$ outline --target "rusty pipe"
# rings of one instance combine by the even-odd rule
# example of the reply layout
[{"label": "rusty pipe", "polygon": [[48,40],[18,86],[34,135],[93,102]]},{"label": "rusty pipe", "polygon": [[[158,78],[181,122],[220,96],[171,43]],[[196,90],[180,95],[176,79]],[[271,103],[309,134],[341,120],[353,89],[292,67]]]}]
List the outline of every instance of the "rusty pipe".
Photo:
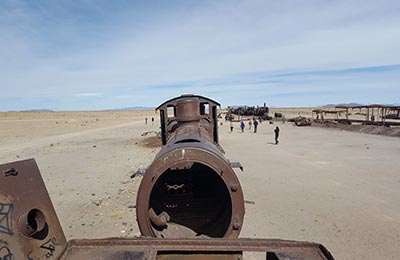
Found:
[{"label": "rusty pipe", "polygon": [[40,210],[36,209],[33,209],[19,217],[18,221],[18,225],[17,225],[21,233],[27,237],[33,237],[44,230],[46,226],[46,221],[44,215]]},{"label": "rusty pipe", "polygon": [[170,221],[170,217],[167,212],[162,212],[158,215],[156,214],[152,208],[150,208],[149,213],[149,217],[152,223],[156,225],[158,227],[166,227],[168,222]]}]

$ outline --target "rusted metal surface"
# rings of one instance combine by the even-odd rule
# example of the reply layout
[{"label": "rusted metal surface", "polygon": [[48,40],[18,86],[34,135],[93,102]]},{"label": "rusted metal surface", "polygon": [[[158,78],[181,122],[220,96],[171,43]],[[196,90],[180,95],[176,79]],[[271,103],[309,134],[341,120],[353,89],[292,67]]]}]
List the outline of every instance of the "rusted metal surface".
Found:
[{"label": "rusted metal surface", "polygon": [[0,259],[8,260],[19,259],[57,259],[63,251],[67,243],[55,212],[37,166],[33,159],[0,165]]},{"label": "rusted metal surface", "polygon": [[[204,138],[205,138],[218,144],[217,115],[217,109],[220,105],[219,103],[206,97],[195,95],[182,95],[182,96],[171,99],[163,103],[156,108],[160,113],[160,114],[162,144],[166,145],[168,140],[177,138],[182,139],[186,139],[187,136],[191,136],[194,134],[190,131],[175,131],[178,126],[184,129],[181,125],[193,126],[193,127],[200,126],[201,133],[197,134]],[[174,138],[170,136],[174,134]]]},{"label": "rusted metal surface", "polygon": [[231,121],[236,121],[240,119],[240,117],[245,116],[247,117],[251,116],[254,118],[256,118],[264,120],[270,120],[273,118],[269,116],[269,108],[268,108],[265,103],[263,107],[246,106],[234,107],[228,107],[228,111],[226,115],[225,119]]},{"label": "rusted metal surface", "polygon": [[264,252],[264,259],[306,260],[331,260],[335,259],[331,255],[322,245],[314,243],[266,239],[169,239],[147,238],[138,238],[134,239],[119,239],[75,240],[70,241],[66,250],[61,259],[127,259],[234,259],[246,259],[246,253],[251,252]]},{"label": "rusted metal surface", "polygon": [[[217,102],[201,96],[185,95],[165,102],[157,108],[160,112],[162,138],[164,146],[156,156],[153,162],[148,168],[139,188],[137,199],[137,218],[140,230],[143,236],[176,238],[199,237],[220,237],[237,238],[243,225],[244,211],[244,203],[242,189],[238,180],[229,162],[224,156],[222,149],[218,146],[217,121]],[[167,224],[163,223],[168,219]]]},{"label": "rusted metal surface", "polygon": [[296,120],[294,121],[296,126],[309,126],[313,123],[312,122],[310,118],[303,117],[299,117],[294,119]]}]

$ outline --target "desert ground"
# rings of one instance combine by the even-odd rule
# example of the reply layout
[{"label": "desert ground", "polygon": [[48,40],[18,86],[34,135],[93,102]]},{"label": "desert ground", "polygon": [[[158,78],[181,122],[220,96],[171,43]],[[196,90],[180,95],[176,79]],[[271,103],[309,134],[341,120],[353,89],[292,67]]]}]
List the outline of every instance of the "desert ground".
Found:
[{"label": "desert ground", "polygon": [[[400,259],[400,138],[374,135],[315,127],[297,127],[289,123],[276,122],[272,125],[265,122],[260,125],[257,134],[247,129],[241,133],[237,122],[233,133],[229,133],[229,124],[222,121],[219,127],[220,143],[226,153],[226,157],[232,161],[240,161],[244,167],[244,172],[236,171],[244,191],[246,212],[241,237],[260,238],[275,238],[310,241],[324,244],[336,259]],[[153,111],[100,111],[96,112],[46,112],[24,113],[0,113],[0,164],[30,158],[36,159],[67,238],[131,237],[140,235],[135,217],[136,194],[142,177],[130,177],[137,169],[149,165],[160,148],[156,143],[150,141],[149,136],[140,136],[147,131],[159,131],[158,115]],[[275,146],[273,130],[277,124],[281,128],[280,144]],[[154,117],[156,122],[144,124],[144,117]],[[293,109],[293,115],[299,114]]]}]

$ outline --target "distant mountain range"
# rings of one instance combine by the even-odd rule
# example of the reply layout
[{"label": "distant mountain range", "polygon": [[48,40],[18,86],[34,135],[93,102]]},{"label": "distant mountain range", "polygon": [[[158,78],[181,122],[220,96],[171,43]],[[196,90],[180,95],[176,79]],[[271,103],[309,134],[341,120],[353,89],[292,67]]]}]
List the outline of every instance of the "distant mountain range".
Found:
[{"label": "distant mountain range", "polygon": [[128,107],[124,108],[110,109],[111,110],[118,111],[122,111],[137,110],[153,110],[156,108],[152,107],[136,106],[134,107]]},{"label": "distant mountain range", "polygon": [[338,104],[327,104],[321,107],[325,107],[330,108],[328,107],[344,106],[353,107],[358,106],[362,106],[365,104],[353,103],[342,103]]},{"label": "distant mountain range", "polygon": [[[134,107],[117,108],[113,109],[104,109],[107,111],[129,111],[148,110],[152,110],[156,109],[154,107],[136,106]],[[359,106],[363,106],[366,104],[354,103],[341,103],[337,104],[328,104],[320,106],[317,107],[332,108],[333,108],[337,106],[347,106],[352,107]],[[54,110],[48,109],[30,109],[30,110],[10,111],[6,111],[9,112],[54,112]],[[390,104],[385,104],[383,105],[392,106],[400,106],[400,103],[394,103]],[[268,108],[278,108],[275,106],[271,106]],[[240,107],[238,106],[230,106],[231,108],[236,107]],[[226,109],[228,108],[224,108],[222,109]]]},{"label": "distant mountain range", "polygon": [[[336,107],[336,106],[353,107],[360,106],[364,106],[367,104],[353,103],[342,103],[338,104],[327,104],[322,106],[322,107],[329,108]],[[390,104],[383,104],[381,105],[392,106],[400,106],[400,103],[394,103]]]},{"label": "distant mountain range", "polygon": [[53,110],[47,109],[31,109],[29,110],[12,111],[7,111],[10,112],[54,112]]},{"label": "distant mountain range", "polygon": [[[147,110],[153,110],[156,108],[152,107],[137,106],[133,107],[118,108],[112,109],[104,109],[107,111],[130,111]],[[22,110],[6,111],[9,112],[54,112],[54,110],[46,109],[31,109],[29,110]],[[98,111],[103,111],[101,110],[97,110]],[[93,110],[93,111],[97,111],[95,110]],[[84,111],[83,109],[82,111]]]}]

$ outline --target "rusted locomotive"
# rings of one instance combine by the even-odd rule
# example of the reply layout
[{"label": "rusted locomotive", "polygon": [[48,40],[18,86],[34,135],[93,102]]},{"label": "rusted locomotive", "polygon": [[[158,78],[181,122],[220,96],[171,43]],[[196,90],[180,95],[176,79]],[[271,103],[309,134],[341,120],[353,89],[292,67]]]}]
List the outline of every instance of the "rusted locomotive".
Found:
[{"label": "rusted locomotive", "polygon": [[143,235],[157,237],[170,237],[177,238],[202,236],[236,238],[239,234],[243,223],[244,211],[244,203],[242,190],[239,181],[224,154],[218,143],[217,102],[201,96],[185,95],[167,101],[159,106],[161,126],[161,135],[163,147],[147,170],[140,186],[137,198],[137,216],[139,227]]},{"label": "rusted locomotive", "polygon": [[117,238],[66,240],[62,229],[35,161],[31,159],[0,165],[0,259],[9,260],[107,259],[239,259],[246,258],[245,252],[263,252],[262,259],[273,260],[285,259],[334,260],[326,248],[320,244],[272,239],[257,239],[237,238],[243,225],[244,205],[242,189],[236,176],[218,143],[217,112],[218,103],[202,96],[186,95],[167,101],[159,106],[163,147],[147,170],[142,180],[137,197],[137,219],[140,230],[143,236],[138,238]]}]

